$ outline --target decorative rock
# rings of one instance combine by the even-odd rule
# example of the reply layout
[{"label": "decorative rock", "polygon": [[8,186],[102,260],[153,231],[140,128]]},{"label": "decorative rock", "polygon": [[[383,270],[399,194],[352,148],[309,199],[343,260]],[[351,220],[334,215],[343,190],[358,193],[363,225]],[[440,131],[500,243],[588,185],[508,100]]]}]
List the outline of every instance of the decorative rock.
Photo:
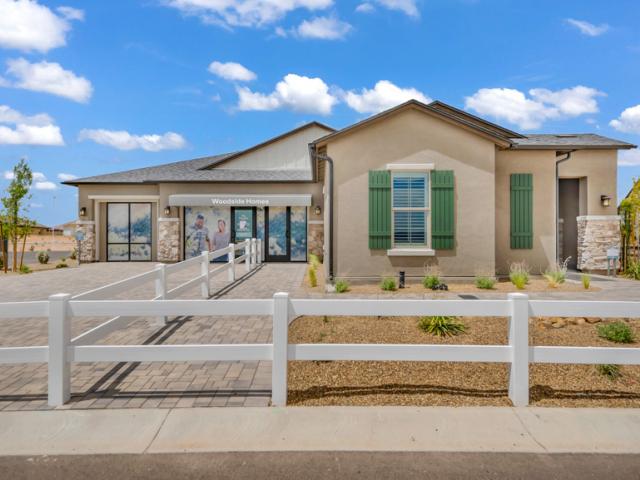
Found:
[{"label": "decorative rock", "polygon": [[575,324],[578,325],[584,325],[586,322],[587,321],[583,318],[579,318],[575,319]]},{"label": "decorative rock", "polygon": [[555,328],[562,328],[566,326],[567,324],[566,320],[562,319],[560,319],[551,325]]},{"label": "decorative rock", "polygon": [[598,323],[602,321],[601,318],[594,317],[590,317],[585,319],[587,323],[592,324]]}]

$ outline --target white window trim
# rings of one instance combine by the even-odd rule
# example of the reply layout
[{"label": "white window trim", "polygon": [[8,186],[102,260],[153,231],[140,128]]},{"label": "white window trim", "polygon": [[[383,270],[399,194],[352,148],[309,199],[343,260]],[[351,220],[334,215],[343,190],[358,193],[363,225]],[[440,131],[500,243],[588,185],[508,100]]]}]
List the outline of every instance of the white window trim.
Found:
[{"label": "white window trim", "polygon": [[388,256],[431,256],[435,255],[435,251],[431,247],[431,184],[430,171],[434,168],[415,170],[416,165],[431,165],[432,168],[434,164],[389,164],[388,167],[391,165],[396,166],[400,165],[405,166],[411,165],[413,169],[399,169],[398,173],[424,173],[427,177],[427,189],[425,197],[428,207],[424,208],[398,208],[399,211],[421,211],[428,215],[425,224],[426,230],[425,235],[426,245],[412,247],[402,245],[396,246],[395,241],[395,213],[396,209],[393,204],[394,192],[394,184],[393,179],[395,171],[391,170],[391,208],[392,212],[391,227],[391,236],[392,248],[386,251]]}]

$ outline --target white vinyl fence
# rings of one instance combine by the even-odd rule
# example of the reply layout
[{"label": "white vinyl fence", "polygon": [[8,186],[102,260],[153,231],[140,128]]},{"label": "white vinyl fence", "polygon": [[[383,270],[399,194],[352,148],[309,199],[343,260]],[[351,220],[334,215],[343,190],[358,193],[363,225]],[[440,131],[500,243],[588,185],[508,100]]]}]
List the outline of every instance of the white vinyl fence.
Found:
[{"label": "white vinyl fence", "polygon": [[[240,300],[102,300],[73,298],[65,294],[52,295],[48,302],[0,303],[0,317],[49,317],[49,346],[0,349],[0,363],[49,362],[49,405],[61,405],[70,399],[70,370],[72,362],[239,361],[272,360],[272,405],[285,406],[287,401],[287,363],[292,360],[303,361],[316,360],[494,362],[510,364],[509,396],[515,406],[529,405],[529,363],[612,364],[640,364],[640,348],[537,346],[530,346],[528,342],[529,317],[571,317],[615,317],[640,318],[640,302],[530,300],[526,294],[513,293],[503,300],[402,300],[336,299],[290,299],[288,293],[277,293],[270,299]],[[288,327],[292,320],[302,315],[321,316],[430,316],[434,315],[500,317],[509,317],[509,339],[507,345],[359,344],[289,344]],[[119,317],[155,316],[273,316],[273,341],[267,344],[146,345],[86,345],[70,339],[70,322],[75,317],[115,315]]]}]

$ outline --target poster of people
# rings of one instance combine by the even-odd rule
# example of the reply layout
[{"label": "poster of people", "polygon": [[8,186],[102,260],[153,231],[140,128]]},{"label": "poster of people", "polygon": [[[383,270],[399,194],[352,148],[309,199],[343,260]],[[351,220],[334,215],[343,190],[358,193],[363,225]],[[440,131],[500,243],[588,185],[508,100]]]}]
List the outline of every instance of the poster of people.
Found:
[{"label": "poster of people", "polygon": [[[204,250],[212,251],[224,248],[229,245],[231,236],[230,213],[230,208],[226,207],[185,207],[185,258],[191,258],[200,254]],[[215,261],[227,261],[227,258],[221,257]]]}]

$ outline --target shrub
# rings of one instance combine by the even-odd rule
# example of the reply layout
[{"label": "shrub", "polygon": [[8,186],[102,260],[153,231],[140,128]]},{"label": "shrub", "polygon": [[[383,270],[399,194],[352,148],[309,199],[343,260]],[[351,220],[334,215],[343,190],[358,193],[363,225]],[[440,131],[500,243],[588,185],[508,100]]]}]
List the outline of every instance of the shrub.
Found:
[{"label": "shrub", "polygon": [[316,271],[313,265],[309,265],[308,270],[308,274],[309,284],[312,288],[317,286],[317,278]]},{"label": "shrub", "polygon": [[634,343],[634,337],[633,332],[629,325],[620,321],[618,321],[613,323],[598,325],[597,330],[600,337],[616,343]]},{"label": "shrub", "polygon": [[561,264],[557,262],[548,268],[543,275],[548,282],[550,287],[557,288],[561,284],[565,282],[566,278],[567,269],[568,263],[571,257],[569,257]]},{"label": "shrub", "polygon": [[40,253],[39,251],[37,258],[40,264],[46,264],[48,263],[50,258],[47,252],[43,251],[41,251]]},{"label": "shrub", "polygon": [[312,268],[317,269],[321,264],[321,262],[318,256],[312,253],[310,253],[309,256],[309,263],[314,267]]},{"label": "shrub", "polygon": [[515,262],[510,265],[510,269],[509,278],[511,282],[515,285],[517,289],[524,289],[529,282],[529,268],[526,264],[526,262]]},{"label": "shrub", "polygon": [[395,291],[397,287],[396,288],[396,284],[395,279],[391,278],[392,277],[388,277],[383,279],[380,285],[381,289],[385,291]]},{"label": "shrub", "polygon": [[590,288],[590,275],[586,274],[582,274],[581,277],[582,284],[585,290]]},{"label": "shrub", "polygon": [[474,282],[476,287],[480,289],[493,289],[496,282],[497,281],[493,278],[486,276],[477,276]]},{"label": "shrub", "polygon": [[335,289],[337,293],[343,293],[348,291],[349,289],[349,285],[347,281],[343,280],[337,280],[335,284]]},{"label": "shrub", "polygon": [[69,256],[69,258],[73,260],[77,260],[78,253],[78,249],[76,248],[74,248],[71,252]]},{"label": "shrub", "polygon": [[32,273],[32,272],[31,268],[27,265],[21,265],[19,271],[23,274],[27,274]]},{"label": "shrub", "polygon": [[640,280],[640,261],[633,260],[629,260],[627,266],[626,271],[626,275],[631,278],[636,280]]},{"label": "shrub", "polygon": [[424,287],[427,288],[434,290],[440,285],[440,280],[438,275],[436,274],[428,274],[423,278],[423,282],[422,282]]},{"label": "shrub", "polygon": [[429,317],[422,317],[418,323],[418,327],[425,332],[438,336],[454,336],[466,332],[466,326],[462,323],[458,321],[457,317],[449,316],[431,316]]},{"label": "shrub", "polygon": [[63,259],[62,261],[57,264],[55,268],[58,269],[63,268],[67,268],[68,266],[64,261]]},{"label": "shrub", "polygon": [[620,366],[611,364],[603,364],[596,366],[598,372],[613,381],[617,380],[621,375]]}]

